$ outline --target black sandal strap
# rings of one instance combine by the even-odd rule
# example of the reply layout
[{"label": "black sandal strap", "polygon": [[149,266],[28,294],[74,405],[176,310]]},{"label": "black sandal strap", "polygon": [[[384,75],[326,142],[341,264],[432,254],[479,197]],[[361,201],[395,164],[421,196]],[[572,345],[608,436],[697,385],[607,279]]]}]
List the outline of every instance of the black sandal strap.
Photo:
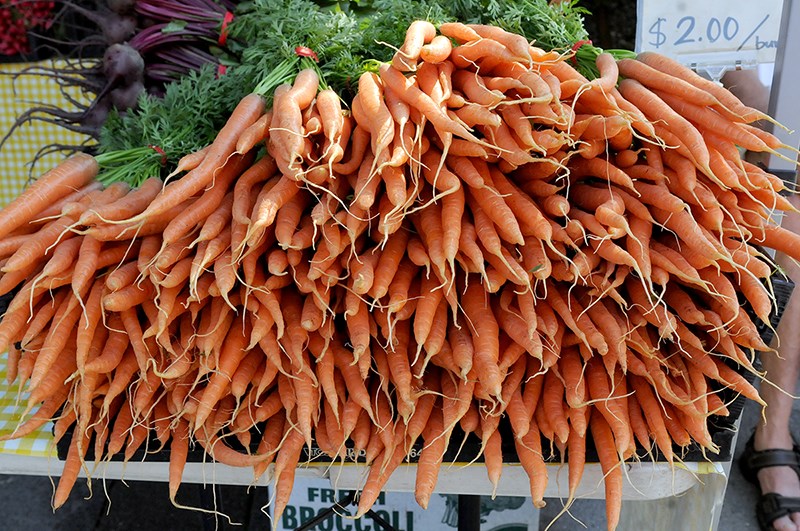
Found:
[{"label": "black sandal strap", "polygon": [[754,450],[752,437],[747,443],[745,450],[740,459],[740,467],[743,475],[749,482],[757,484],[758,480],[757,475],[758,471],[765,468],[773,467],[786,466],[792,468],[800,477],[800,455],[796,446],[792,450],[780,449],[768,449],[760,451]]},{"label": "black sandal strap", "polygon": [[768,493],[761,496],[757,504],[757,517],[762,531],[768,531],[773,529],[772,525],[774,521],[784,516],[800,512],[800,498],[787,497],[776,493]]},{"label": "black sandal strap", "polygon": [[800,460],[795,452],[791,450],[779,449],[769,449],[761,451],[755,451],[746,458],[747,467],[756,472],[764,468],[784,466],[795,468],[800,468]]}]

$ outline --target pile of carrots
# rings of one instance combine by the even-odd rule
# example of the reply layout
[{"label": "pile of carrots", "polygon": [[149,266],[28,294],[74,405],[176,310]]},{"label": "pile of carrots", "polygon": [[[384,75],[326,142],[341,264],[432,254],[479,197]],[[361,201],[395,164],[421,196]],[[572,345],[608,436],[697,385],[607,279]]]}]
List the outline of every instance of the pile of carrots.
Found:
[{"label": "pile of carrots", "polygon": [[288,501],[303,449],[315,444],[334,461],[361,454],[371,467],[359,497],[358,516],[365,513],[413,446],[420,445],[415,498],[425,508],[455,429],[478,436],[489,479],[496,487],[503,469],[501,422],[507,416],[520,464],[529,473],[533,505],[544,506],[547,446],[559,448],[568,463],[570,494],[581,480],[588,438],[594,442],[605,477],[609,529],[619,521],[624,461],[655,446],[670,463],[691,443],[716,452],[708,427],[708,416],[728,414],[722,390],[761,400],[742,373],[754,373],[753,352],[767,349],[738,296],[766,323],[775,303],[765,283],[774,269],[763,248],[778,249],[800,259],[800,237],[775,225],[774,212],[791,209],[780,179],[741,159],[738,148],[774,153],[785,146],[751,124],[767,117],[662,55],[650,54],[617,62],[605,53],[596,59],[601,76],[590,82],[575,71],[568,57],[534,48],[523,38],[492,26],[413,23],[392,62],[360,77],[356,98],[347,106],[308,69],[275,91],[272,109],[256,94],[243,99],[211,146],[185,156],[168,182],[153,178],[137,189],[96,184],[97,165],[91,157],[77,154],[46,174],[0,213],[0,293],[18,289],[0,325],[0,349],[9,348],[8,375],[30,397],[18,430],[3,437],[20,437],[55,417],[56,440],[76,426],[53,505],[64,503],[90,450],[97,462],[123,452],[127,460],[152,437],[170,447],[170,495],[174,503],[190,445],[199,444],[217,462],[254,468],[256,478],[274,463],[276,522]]}]

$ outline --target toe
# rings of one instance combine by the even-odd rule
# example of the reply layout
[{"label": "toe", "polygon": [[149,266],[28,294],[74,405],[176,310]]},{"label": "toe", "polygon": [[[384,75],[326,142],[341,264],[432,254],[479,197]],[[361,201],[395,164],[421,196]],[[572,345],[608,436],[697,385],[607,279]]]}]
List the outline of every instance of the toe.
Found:
[{"label": "toe", "polygon": [[[777,519],[773,522],[772,526],[775,531],[798,531],[798,526],[792,518],[788,515]],[[796,513],[791,516],[798,516]]]}]

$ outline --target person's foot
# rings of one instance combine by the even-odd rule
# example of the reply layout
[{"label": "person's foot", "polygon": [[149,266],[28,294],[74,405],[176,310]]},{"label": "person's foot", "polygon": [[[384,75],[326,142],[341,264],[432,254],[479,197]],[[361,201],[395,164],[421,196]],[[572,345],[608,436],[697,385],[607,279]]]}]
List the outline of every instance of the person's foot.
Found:
[{"label": "person's foot", "polygon": [[[787,498],[800,498],[800,478],[795,470],[789,466],[770,466],[758,470],[757,475],[762,495],[769,493],[774,493]],[[770,435],[757,431],[753,441],[753,447],[756,452],[771,449],[780,449],[792,451],[794,445],[791,437],[773,437],[770,441]],[[776,531],[800,531],[800,511],[781,516],[773,521],[772,526]]]}]

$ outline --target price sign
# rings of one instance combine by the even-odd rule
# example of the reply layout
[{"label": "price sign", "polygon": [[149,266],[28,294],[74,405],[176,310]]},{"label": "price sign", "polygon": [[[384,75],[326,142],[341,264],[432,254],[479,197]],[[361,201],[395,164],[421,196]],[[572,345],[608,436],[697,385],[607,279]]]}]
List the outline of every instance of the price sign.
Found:
[{"label": "price sign", "polygon": [[636,52],[655,51],[674,58],[686,64],[726,65],[731,66],[774,62],[777,49],[781,44],[779,40],[781,16],[784,0],[638,0]]}]

